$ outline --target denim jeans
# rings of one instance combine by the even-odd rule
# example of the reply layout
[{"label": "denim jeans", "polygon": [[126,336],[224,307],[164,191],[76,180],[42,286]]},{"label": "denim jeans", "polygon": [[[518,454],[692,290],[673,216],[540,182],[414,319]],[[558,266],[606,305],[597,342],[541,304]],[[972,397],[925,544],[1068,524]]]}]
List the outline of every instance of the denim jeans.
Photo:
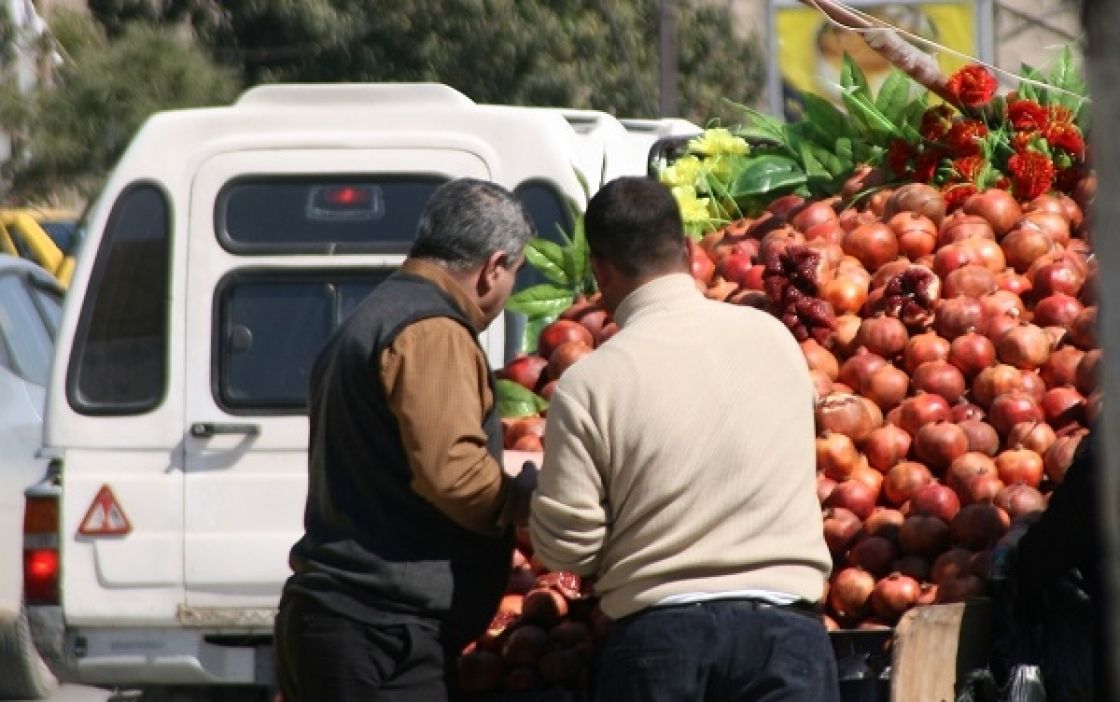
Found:
[{"label": "denim jeans", "polygon": [[739,599],[649,608],[617,621],[602,650],[593,698],[600,702],[776,702],[780,701],[839,702],[840,698],[834,653],[828,635],[819,619],[808,613]]}]

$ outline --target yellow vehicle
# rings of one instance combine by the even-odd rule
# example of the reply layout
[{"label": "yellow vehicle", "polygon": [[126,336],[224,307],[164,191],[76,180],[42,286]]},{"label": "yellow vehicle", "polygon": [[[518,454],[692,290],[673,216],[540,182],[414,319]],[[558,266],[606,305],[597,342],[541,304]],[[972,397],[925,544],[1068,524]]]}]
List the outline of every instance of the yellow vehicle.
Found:
[{"label": "yellow vehicle", "polygon": [[74,250],[75,230],[74,225],[76,218],[72,213],[65,210],[30,208],[0,209],[0,252],[31,260],[52,274],[64,288],[69,286],[75,263]]}]

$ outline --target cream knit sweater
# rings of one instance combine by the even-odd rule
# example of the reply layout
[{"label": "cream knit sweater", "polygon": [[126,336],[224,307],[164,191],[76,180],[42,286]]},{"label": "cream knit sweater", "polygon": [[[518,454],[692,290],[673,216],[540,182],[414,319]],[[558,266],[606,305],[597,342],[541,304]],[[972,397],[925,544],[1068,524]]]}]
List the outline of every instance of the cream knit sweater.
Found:
[{"label": "cream knit sweater", "polygon": [[814,602],[820,598],[831,564],[815,489],[813,390],[804,359],[793,337],[778,320],[759,310],[706,300],[686,273],[658,278],[628,295],[614,314],[622,329],[604,346],[569,369],[557,385],[548,412],[545,455],[531,509],[531,537],[539,558],[550,568],[595,576],[604,613],[616,618],[641,610],[671,595],[755,589],[789,593]]}]

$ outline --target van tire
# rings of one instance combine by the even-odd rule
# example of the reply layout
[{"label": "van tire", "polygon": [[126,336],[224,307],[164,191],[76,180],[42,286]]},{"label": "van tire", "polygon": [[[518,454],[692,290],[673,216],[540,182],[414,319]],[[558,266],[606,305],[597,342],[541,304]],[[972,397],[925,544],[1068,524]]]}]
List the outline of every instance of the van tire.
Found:
[{"label": "van tire", "polygon": [[58,682],[38,652],[33,642],[25,608],[22,607],[17,616],[0,615],[0,699],[45,699],[58,688]]}]

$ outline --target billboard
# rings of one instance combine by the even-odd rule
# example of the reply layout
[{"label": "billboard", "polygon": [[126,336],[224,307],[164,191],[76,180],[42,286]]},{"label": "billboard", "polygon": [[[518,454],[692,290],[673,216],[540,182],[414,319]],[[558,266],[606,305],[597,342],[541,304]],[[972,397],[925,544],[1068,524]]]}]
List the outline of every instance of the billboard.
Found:
[{"label": "billboard", "polygon": [[[848,53],[864,71],[872,87],[876,89],[889,73],[891,65],[867,45],[859,33],[845,29],[831,22],[817,9],[793,0],[771,0],[769,9],[771,61],[768,90],[771,112],[791,120],[800,118],[800,94],[811,92],[840,104],[838,85],[843,54]],[[880,2],[847,2],[852,6],[914,34],[971,57],[991,61],[991,0],[946,0],[942,1]],[[949,52],[915,44],[935,56],[943,72],[949,74],[969,61]]]}]

